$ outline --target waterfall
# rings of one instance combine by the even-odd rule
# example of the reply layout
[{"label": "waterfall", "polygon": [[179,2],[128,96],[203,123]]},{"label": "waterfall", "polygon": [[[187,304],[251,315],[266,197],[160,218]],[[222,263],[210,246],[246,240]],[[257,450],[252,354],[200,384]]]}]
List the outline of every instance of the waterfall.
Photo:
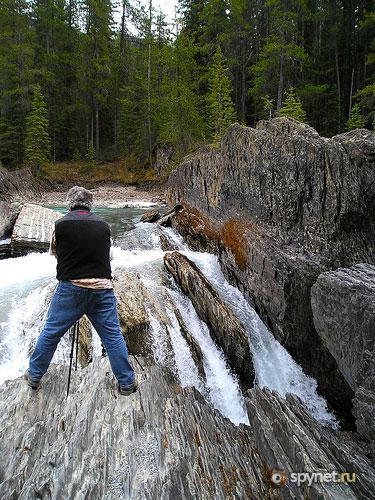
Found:
[{"label": "waterfall", "polygon": [[[162,229],[155,224],[137,223],[135,229],[120,235],[119,245],[113,248],[112,267],[114,271],[124,268],[138,273],[143,284],[156,302],[164,309],[168,324],[166,328],[146,303],[151,327],[152,348],[156,362],[162,365],[171,365],[182,387],[193,386],[217,409],[236,424],[249,423],[242,394],[236,377],[231,371],[224,354],[211,338],[208,327],[198,316],[189,298],[183,295],[164,268],[163,258],[165,253],[160,246],[160,235],[162,231],[174,244],[183,253],[197,265],[223,299],[242,322],[247,331],[255,368],[257,385],[276,390],[283,396],[289,392],[299,396],[313,416],[322,423],[336,426],[335,416],[328,412],[325,400],[317,394],[317,384],[315,380],[305,375],[300,367],[269,331],[238,289],[230,285],[222,274],[217,257],[207,253],[193,252],[185,244],[182,238],[171,229]],[[44,320],[45,306],[57,282],[55,278],[55,259],[47,254],[34,253],[27,256],[0,260],[0,382],[17,377],[26,369],[29,352],[33,346]],[[201,376],[176,316],[177,312],[183,320],[192,338],[198,344],[202,354],[205,377]],[[66,363],[70,340],[65,336],[56,353],[53,362]],[[94,353],[100,354],[100,345],[96,339]]]}]

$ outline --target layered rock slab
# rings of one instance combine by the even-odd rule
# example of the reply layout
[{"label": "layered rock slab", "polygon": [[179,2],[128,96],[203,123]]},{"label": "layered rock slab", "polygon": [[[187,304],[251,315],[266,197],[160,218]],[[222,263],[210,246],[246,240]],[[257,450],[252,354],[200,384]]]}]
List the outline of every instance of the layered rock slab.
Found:
[{"label": "layered rock slab", "polygon": [[201,319],[206,322],[215,341],[223,350],[227,357],[231,367],[238,375],[243,388],[252,387],[255,375],[247,333],[243,325],[224,302],[195,264],[180,252],[165,253],[164,261],[166,268],[173,276],[184,293],[188,295]]},{"label": "layered rock slab", "polygon": [[36,394],[26,387],[22,379],[6,382],[2,389],[0,405],[0,453],[3,458],[0,464],[0,497],[23,500],[42,499],[80,498],[116,500],[134,498],[150,499],[161,498],[173,500],[180,498],[192,499],[265,498],[266,487],[261,476],[262,464],[255,450],[252,438],[246,426],[237,427],[217,412],[194,389],[180,389],[171,375],[155,366],[141,376],[140,390],[130,397],[119,397],[108,363],[105,359],[95,361],[87,368],[73,374],[70,397],[65,400],[65,393],[68,368],[53,366],[44,378],[42,387]]},{"label": "layered rock slab", "polygon": [[15,256],[23,255],[29,251],[43,251],[48,250],[51,236],[54,229],[54,222],[63,216],[62,214],[50,209],[34,204],[26,204],[23,207],[14,226],[11,238],[12,254]]},{"label": "layered rock slab", "polygon": [[[285,400],[276,393],[266,389],[256,388],[248,392],[247,407],[256,445],[262,459],[268,467],[268,478],[272,476],[273,471],[281,471],[287,478],[286,485],[278,490],[278,498],[287,499],[325,499],[344,500],[355,499],[372,500],[375,486],[375,474],[374,461],[370,458],[367,447],[355,433],[335,431],[322,426],[308,414],[303,405],[297,397],[289,394]],[[310,485],[304,473],[318,474],[315,480],[313,475]],[[330,478],[320,481],[319,473],[323,475],[327,473]],[[299,485],[292,474],[301,473]],[[340,481],[337,481],[337,475],[348,472],[349,476],[339,476]],[[332,473],[336,473],[336,481],[332,481]],[[342,481],[346,477],[350,482]]]}]

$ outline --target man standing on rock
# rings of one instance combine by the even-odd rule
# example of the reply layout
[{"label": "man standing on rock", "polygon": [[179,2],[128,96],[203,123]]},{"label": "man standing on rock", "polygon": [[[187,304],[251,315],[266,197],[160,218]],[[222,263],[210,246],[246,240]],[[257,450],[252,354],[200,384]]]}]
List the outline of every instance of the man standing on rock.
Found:
[{"label": "man standing on rock", "polygon": [[69,190],[67,196],[68,214],[56,221],[55,228],[51,241],[51,253],[57,257],[57,278],[59,282],[49,308],[47,319],[30,360],[29,369],[26,373],[27,384],[34,389],[38,388],[41,379],[46,372],[59,342],[64,334],[86,313],[100,337],[106,349],[113,372],[117,380],[120,394],[129,395],[136,391],[138,386],[134,371],[128,360],[128,350],[119,324],[116,300],[111,279],[110,253],[111,241],[109,224],[91,212],[93,197],[91,192],[81,187],[75,186]]}]

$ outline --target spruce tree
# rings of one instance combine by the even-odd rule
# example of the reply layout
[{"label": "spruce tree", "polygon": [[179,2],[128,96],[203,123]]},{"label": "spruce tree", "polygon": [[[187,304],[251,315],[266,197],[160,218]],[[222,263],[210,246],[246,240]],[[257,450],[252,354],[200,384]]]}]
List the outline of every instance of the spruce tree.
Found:
[{"label": "spruce tree", "polygon": [[213,137],[215,144],[219,141],[227,127],[235,120],[235,113],[231,95],[231,83],[227,68],[220,46],[215,53],[212,64],[209,70],[209,91],[207,99],[208,103],[208,108],[209,124],[213,133]]},{"label": "spruce tree", "polygon": [[285,116],[296,119],[301,122],[306,122],[306,114],[302,106],[300,98],[295,94],[295,90],[291,86],[286,94],[286,98],[282,106],[277,113],[277,116]]},{"label": "spruce tree", "polygon": [[24,154],[24,164],[30,167],[39,168],[48,164],[50,160],[51,144],[50,137],[48,131],[49,126],[48,113],[40,85],[34,85],[34,97],[33,97],[31,110],[26,117],[26,134],[24,144],[25,151]]},{"label": "spruce tree", "polygon": [[364,126],[364,118],[363,118],[361,109],[359,104],[357,104],[352,107],[349,120],[347,122],[347,130],[350,131],[356,129],[365,127]]}]

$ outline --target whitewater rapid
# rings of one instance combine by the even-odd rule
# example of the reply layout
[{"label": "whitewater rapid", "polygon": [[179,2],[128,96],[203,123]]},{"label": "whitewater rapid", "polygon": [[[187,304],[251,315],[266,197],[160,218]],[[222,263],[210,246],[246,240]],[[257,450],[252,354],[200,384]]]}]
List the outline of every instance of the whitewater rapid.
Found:
[{"label": "whitewater rapid", "polygon": [[[137,271],[143,284],[156,301],[165,294],[177,310],[166,307],[166,313],[169,322],[168,333],[152,311],[148,309],[153,347],[155,361],[163,365],[173,359],[174,370],[182,386],[194,386],[218,410],[236,424],[248,422],[244,399],[237,378],[230,370],[224,354],[211,338],[208,327],[198,316],[191,302],[170,279],[166,280],[163,259],[165,253],[160,246],[160,227],[147,223],[138,225],[121,240],[121,247],[113,247],[113,270],[124,268]],[[28,357],[43,324],[48,299],[57,283],[55,276],[55,258],[45,253],[33,253],[26,256],[0,261],[0,383],[19,376],[27,369]],[[265,386],[277,391],[283,396],[290,392],[299,396],[313,416],[322,423],[336,427],[336,418],[328,410],[325,400],[317,394],[317,382],[306,374],[268,330],[237,288],[230,285],[222,274],[217,257],[207,253],[193,252],[185,245],[181,237],[170,229],[163,229],[165,234],[177,248],[196,264],[244,325],[248,334],[256,375],[256,383],[261,387]],[[176,316],[176,310],[180,314],[192,337],[198,344],[202,352],[205,377],[201,377]],[[65,337],[57,351],[53,362],[68,363],[69,340]],[[94,355],[100,355],[100,343],[95,339]],[[168,352],[171,344],[173,352]]]}]

